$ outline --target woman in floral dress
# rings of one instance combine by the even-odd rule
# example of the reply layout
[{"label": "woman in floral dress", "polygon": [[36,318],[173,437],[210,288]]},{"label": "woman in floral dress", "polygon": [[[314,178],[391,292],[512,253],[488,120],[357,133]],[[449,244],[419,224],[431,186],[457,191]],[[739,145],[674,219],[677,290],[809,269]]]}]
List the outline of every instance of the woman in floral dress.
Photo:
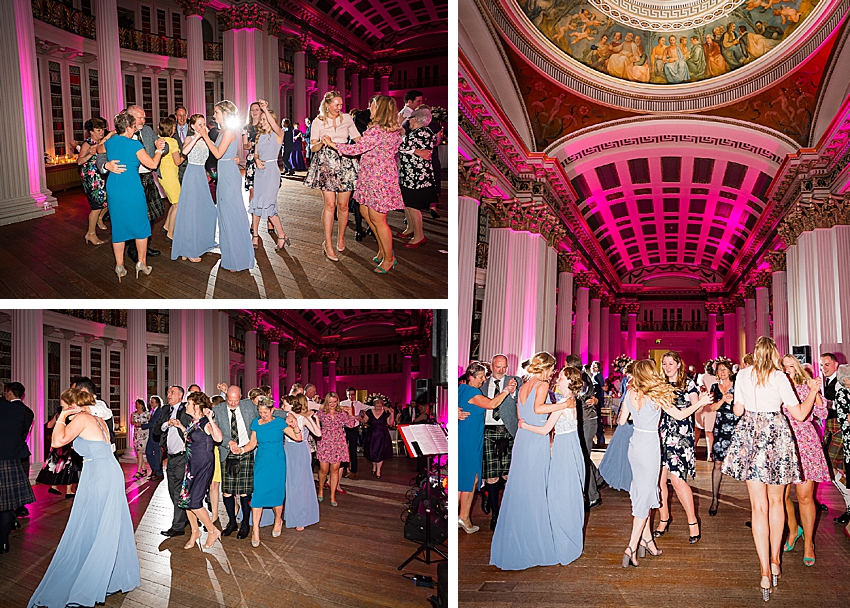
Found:
[{"label": "woman in floral dress", "polygon": [[359,424],[358,420],[340,407],[339,398],[336,392],[329,392],[325,397],[322,407],[317,413],[321,431],[321,436],[318,441],[316,454],[320,464],[320,468],[318,477],[319,487],[318,500],[322,503],[325,483],[330,472],[330,484],[331,506],[337,506],[336,495],[339,482],[339,471],[340,463],[348,459],[348,446],[343,428],[353,428]]},{"label": "woman in floral dress", "polygon": [[407,219],[407,229],[395,235],[401,238],[411,238],[404,246],[408,248],[415,248],[426,242],[422,226],[422,211],[428,210],[437,198],[437,189],[434,168],[431,157],[437,136],[431,130],[428,126],[431,121],[431,111],[420,107],[409,118],[409,132],[405,135],[400,147],[399,166],[399,174],[402,196],[405,206],[405,215]]},{"label": "woman in floral dress", "polygon": [[[783,404],[783,412],[789,420],[797,446],[803,483],[794,484],[802,526],[798,525],[794,505],[790,497],[790,485],[786,487],[785,499],[786,505],[786,518],[789,531],[788,539],[784,547],[785,552],[792,551],[801,536],[804,541],[804,553],[803,562],[805,566],[813,566],[815,562],[814,549],[814,529],[816,517],[816,508],[814,500],[816,482],[831,482],[830,476],[820,438],[816,429],[813,417],[819,420],[820,427],[827,417],[827,408],[819,393],[812,410],[804,420],[798,421]],[[789,354],[782,358],[782,367],[794,386],[797,397],[800,401],[805,401],[811,389],[806,383],[811,377],[802,367],[797,359]]]},{"label": "woman in floral dress", "polygon": [[[843,444],[844,470],[850,470],[850,364],[844,364],[839,366],[837,373],[837,378],[835,399],[833,403],[840,423],[843,437],[848,438]],[[844,530],[844,534],[850,539],[850,523],[848,523]]]},{"label": "woman in floral dress", "polygon": [[[688,520],[690,545],[699,542],[701,535],[699,521],[696,516],[692,490],[687,482],[688,478],[695,478],[694,419],[692,415],[680,421],[662,411],[660,426],[662,457],[662,466],[660,483],[661,495],[661,507],[659,508],[660,526],[653,534],[656,538],[664,535],[669,527],[670,516],[669,493],[666,482],[669,477],[678,498],[686,513]],[[693,381],[688,379],[683,361],[677,352],[669,351],[662,356],[662,369],[664,374],[676,390],[673,405],[679,409],[686,409],[698,401],[699,393]]]},{"label": "woman in floral dress", "polygon": [[95,117],[90,120],[89,137],[82,143],[77,160],[80,170],[83,188],[91,209],[88,221],[87,232],[85,236],[86,242],[95,245],[104,244],[97,237],[96,228],[107,229],[101,220],[107,211],[106,196],[106,186],[104,178],[97,170],[96,165],[97,148],[102,141],[107,127],[106,121],[99,117]]},{"label": "woman in floral dress", "polygon": [[375,273],[385,274],[395,266],[396,262],[393,252],[392,233],[386,218],[388,211],[405,209],[398,178],[398,164],[396,158],[404,134],[398,122],[396,102],[393,98],[377,94],[370,105],[371,119],[369,127],[358,142],[354,144],[335,143],[326,135],[322,140],[326,145],[335,149],[344,156],[361,156],[354,197],[360,204],[361,212],[375,235],[379,246],[378,254],[373,260],[377,265]]},{"label": "woman in floral dress", "polygon": [[135,404],[136,410],[132,415],[131,420],[134,428],[133,435],[133,444],[137,459],[137,471],[134,477],[138,479],[146,476],[144,462],[149,430],[142,428],[142,425],[150,422],[150,415],[146,408],[145,400],[140,399],[136,399]]},{"label": "woman in floral dress", "polygon": [[712,385],[710,390],[715,401],[710,407],[712,411],[717,413],[714,425],[714,441],[712,447],[713,464],[712,475],[712,500],[708,515],[713,516],[717,513],[719,501],[719,491],[722,478],[721,466],[731,441],[733,431],[739,419],[734,413],[733,409],[734,397],[734,384],[731,378],[732,370],[729,364],[724,361],[718,361],[715,366],[718,382]]}]

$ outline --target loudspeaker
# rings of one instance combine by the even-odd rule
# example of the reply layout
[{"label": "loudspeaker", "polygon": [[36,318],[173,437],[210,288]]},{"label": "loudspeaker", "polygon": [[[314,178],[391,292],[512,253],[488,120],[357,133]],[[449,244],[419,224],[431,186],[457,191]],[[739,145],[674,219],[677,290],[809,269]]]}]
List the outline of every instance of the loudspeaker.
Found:
[{"label": "loudspeaker", "polygon": [[808,345],[801,346],[792,346],[792,354],[801,364],[812,363],[811,352],[811,347]]},{"label": "loudspeaker", "polygon": [[436,400],[435,390],[430,379],[416,379],[416,388],[415,401],[419,404],[434,403]]},{"label": "loudspeaker", "polygon": [[448,310],[441,309],[434,310],[432,336],[433,376],[433,380],[435,384],[443,386],[448,386]]},{"label": "loudspeaker", "polygon": [[[425,542],[426,538],[425,533],[426,514],[425,505],[420,502],[417,506],[416,511],[411,514],[405,523],[404,532],[404,537],[409,540],[417,542]],[[435,544],[440,544],[446,541],[447,537],[447,517],[445,513],[441,513],[439,508],[436,504],[431,513],[431,529],[430,527],[431,541]]]}]

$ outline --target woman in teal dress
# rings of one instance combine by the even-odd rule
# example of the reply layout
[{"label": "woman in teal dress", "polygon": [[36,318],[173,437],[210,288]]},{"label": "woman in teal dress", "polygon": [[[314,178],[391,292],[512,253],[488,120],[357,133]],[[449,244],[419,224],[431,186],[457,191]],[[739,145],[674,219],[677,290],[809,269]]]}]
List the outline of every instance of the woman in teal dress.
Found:
[{"label": "woman in teal dress", "polygon": [[254,488],[251,500],[252,519],[253,523],[252,546],[259,546],[259,527],[263,508],[272,508],[275,516],[272,536],[276,537],[280,535],[283,523],[282,516],[285,496],[286,462],[284,447],[284,435],[295,441],[302,441],[302,435],[295,418],[291,413],[285,418],[274,417],[274,404],[272,399],[262,395],[258,400],[259,418],[252,421],[250,426],[251,438],[243,448],[237,450],[236,454],[243,454],[256,448],[254,471]]},{"label": "woman in teal dress", "polygon": [[70,605],[92,606],[105,601],[107,595],[129,591],[140,586],[140,569],[122,470],[112,452],[108,429],[103,422],[81,409],[95,404],[94,396],[79,389],[68,389],[59,396],[64,407],[53,430],[52,445],[58,447],[73,442],[73,447],[84,459],[85,463],[66,528],[42,581],[27,604],[29,608],[44,606],[61,608]]},{"label": "woman in teal dress", "polygon": [[458,425],[458,485],[460,504],[458,526],[469,534],[479,531],[479,527],[472,524],[470,512],[475,492],[481,482],[485,410],[497,408],[509,393],[507,388],[490,400],[479,391],[486,379],[487,367],[477,362],[472,362],[465,372],[466,384],[460,382],[458,389],[459,420]]},{"label": "woman in teal dress", "polygon": [[116,135],[108,138],[104,143],[107,161],[118,161],[120,166],[125,170],[120,173],[113,172],[105,184],[112,225],[112,241],[116,263],[115,272],[119,280],[127,274],[124,264],[125,241],[135,239],[138,256],[138,261],[135,267],[137,279],[140,272],[149,275],[152,268],[146,265],[147,245],[151,232],[145,195],[138,171],[140,164],[152,170],[158,166],[162,153],[164,142],[156,149],[153,159],[148,155],[141,142],[132,138],[136,132],[135,118],[127,112],[121,112],[114,119]]}]

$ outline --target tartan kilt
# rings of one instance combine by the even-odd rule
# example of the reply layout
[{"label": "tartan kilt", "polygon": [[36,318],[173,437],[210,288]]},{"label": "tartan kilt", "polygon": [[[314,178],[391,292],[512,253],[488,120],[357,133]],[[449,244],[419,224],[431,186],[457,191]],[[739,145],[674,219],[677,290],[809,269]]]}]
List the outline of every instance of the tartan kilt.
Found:
[{"label": "tartan kilt", "polygon": [[[485,426],[484,435],[483,463],[482,472],[482,483],[487,479],[497,478],[508,474],[511,462],[511,456],[514,440],[504,425],[491,425]],[[508,446],[507,453],[503,455],[496,454],[496,441],[501,439],[508,439]]]},{"label": "tartan kilt", "polygon": [[[235,457],[230,455],[222,468],[222,493],[226,494],[241,495],[251,494],[253,492],[254,478],[254,452],[253,450],[247,454]],[[238,475],[230,475],[227,470],[229,460],[237,460],[240,464],[240,470]]]},{"label": "tartan kilt", "polygon": [[833,478],[839,471],[846,480],[845,463],[842,429],[839,418],[831,418],[826,421],[826,435],[831,438],[827,448],[827,460],[830,466]]},{"label": "tartan kilt", "polygon": [[14,510],[24,505],[35,502],[35,497],[28,479],[24,473],[20,459],[0,461],[0,511],[7,511]]},{"label": "tartan kilt", "polygon": [[152,222],[163,214],[165,210],[164,203],[156,183],[153,173],[141,173],[140,176],[145,194],[147,205],[149,222]]}]

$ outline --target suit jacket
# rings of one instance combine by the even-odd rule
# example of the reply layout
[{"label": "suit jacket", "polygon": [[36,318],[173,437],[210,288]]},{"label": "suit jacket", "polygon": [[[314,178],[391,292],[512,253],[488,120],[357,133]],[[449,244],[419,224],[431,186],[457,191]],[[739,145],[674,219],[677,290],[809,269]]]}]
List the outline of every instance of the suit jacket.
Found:
[{"label": "suit jacket", "polygon": [[[184,174],[188,163],[185,159],[186,157],[182,155],[182,150],[185,138],[181,138],[179,124],[176,127],[174,138],[180,147],[181,156],[183,156],[184,160],[178,167],[178,181],[182,184]],[[187,137],[193,135],[193,131],[187,122],[186,126],[187,132]],[[174,152],[173,150],[169,150],[168,153]]]},{"label": "suit jacket", "polygon": [[[223,402],[213,407],[213,411],[216,423],[223,433],[223,438],[219,448],[219,455],[222,465],[231,453],[229,447],[229,443],[231,439],[230,420],[227,403]],[[250,399],[242,399],[237,409],[241,412],[249,440],[251,435],[250,427],[252,422],[259,417],[258,408]]]},{"label": "suit jacket", "polygon": [[[171,418],[171,406],[166,403],[160,409],[159,421],[157,427],[161,432],[160,443],[161,447],[167,451],[167,437],[168,433],[161,431],[161,427]],[[180,402],[177,412],[177,418],[185,429],[193,421],[186,411],[186,402]],[[185,437],[182,431],[178,428],[178,434],[185,443]]]},{"label": "suit jacket", "polygon": [[0,415],[2,415],[3,423],[0,427],[0,460],[19,460],[28,458],[31,454],[26,439],[32,424],[34,417],[32,410],[18,400],[10,401],[0,398]]},{"label": "suit jacket", "polygon": [[[494,410],[499,416],[504,423],[507,430],[512,437],[515,437],[518,429],[517,398],[518,392],[523,383],[520,377],[506,375],[500,383],[500,390],[504,390],[504,388],[511,378],[515,379],[517,383],[517,391],[512,395],[508,395],[498,407]],[[491,385],[493,377],[487,379],[481,388],[481,392],[486,396],[490,394]]]},{"label": "suit jacket", "polygon": [[823,391],[825,399],[832,401],[834,401],[837,387],[837,374],[832,381],[824,381],[824,389]]},{"label": "suit jacket", "polygon": [[162,434],[161,427],[160,417],[164,408],[160,407],[152,411],[150,417],[149,422],[141,424],[141,429],[150,431],[149,438],[155,443],[160,443]]}]

